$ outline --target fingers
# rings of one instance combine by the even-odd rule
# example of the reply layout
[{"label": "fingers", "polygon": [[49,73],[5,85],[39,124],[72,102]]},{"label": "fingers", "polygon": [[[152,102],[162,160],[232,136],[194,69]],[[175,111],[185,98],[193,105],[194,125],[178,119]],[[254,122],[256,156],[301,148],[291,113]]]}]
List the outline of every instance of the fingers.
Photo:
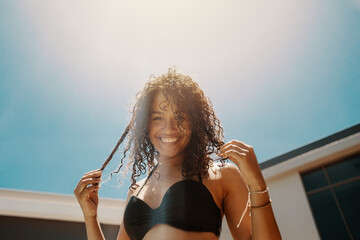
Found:
[{"label": "fingers", "polygon": [[84,191],[82,192],[84,195],[88,195],[89,193],[94,192],[96,194],[98,194],[98,189],[99,191],[100,187],[99,185],[93,185],[91,186],[90,186],[84,189]]},{"label": "fingers", "polygon": [[246,160],[248,154],[240,152],[236,150],[231,149],[224,152],[219,155],[224,158],[228,158],[237,165],[239,165],[241,160]]},{"label": "fingers", "polygon": [[229,144],[231,145],[224,146],[221,150],[222,153],[224,153],[228,151],[233,150],[238,151],[240,153],[244,153],[246,154],[250,152],[249,150],[238,146],[233,144]]},{"label": "fingers", "polygon": [[228,146],[237,146],[243,149],[250,151],[250,152],[253,151],[253,147],[240,141],[236,140],[231,140],[233,141],[228,142],[221,147],[224,148]]},{"label": "fingers", "polygon": [[93,180],[83,181],[76,189],[75,187],[74,194],[78,197],[80,197],[82,195],[86,195],[86,196],[91,192],[92,192],[96,191],[100,189],[100,185],[95,183],[98,183],[102,180],[100,179],[95,179],[97,180]]},{"label": "fingers", "polygon": [[240,161],[245,161],[250,160],[253,158],[257,159],[256,158],[252,146],[246,144],[237,140],[233,140],[223,145],[220,149],[220,156],[224,158],[228,158],[236,164],[240,164]]},{"label": "fingers", "polygon": [[230,153],[235,151],[235,152],[243,154],[247,154],[252,152],[253,150],[251,146],[236,140],[233,140],[225,144],[221,147],[220,152],[222,154],[226,154],[224,153],[228,152]]},{"label": "fingers", "polygon": [[77,186],[74,190],[74,194],[77,196],[78,196],[86,191],[86,193],[94,191],[99,189],[99,184],[101,180],[101,176],[102,172],[98,170],[94,170],[85,174],[84,175],[79,182]]},{"label": "fingers", "polygon": [[102,171],[98,169],[99,170],[94,170],[84,174],[83,177],[89,176],[90,175],[94,175],[94,173],[96,177],[96,175],[100,175],[101,177]]}]

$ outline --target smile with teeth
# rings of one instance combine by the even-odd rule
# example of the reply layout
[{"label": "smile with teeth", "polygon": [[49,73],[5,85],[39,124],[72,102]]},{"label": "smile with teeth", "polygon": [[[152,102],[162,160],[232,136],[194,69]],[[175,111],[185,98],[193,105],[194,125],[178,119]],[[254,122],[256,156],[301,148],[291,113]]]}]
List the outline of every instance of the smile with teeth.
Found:
[{"label": "smile with teeth", "polygon": [[167,143],[171,143],[175,142],[180,138],[178,137],[161,137],[161,139],[160,137],[161,141]]}]

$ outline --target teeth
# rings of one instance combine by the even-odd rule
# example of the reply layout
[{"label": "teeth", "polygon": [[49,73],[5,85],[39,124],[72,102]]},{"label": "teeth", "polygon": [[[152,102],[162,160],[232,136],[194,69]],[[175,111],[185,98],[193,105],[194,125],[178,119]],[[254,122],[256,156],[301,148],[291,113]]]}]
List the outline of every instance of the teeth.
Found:
[{"label": "teeth", "polygon": [[174,137],[170,138],[161,138],[162,141],[168,143],[174,142],[178,140],[178,138],[177,137]]}]

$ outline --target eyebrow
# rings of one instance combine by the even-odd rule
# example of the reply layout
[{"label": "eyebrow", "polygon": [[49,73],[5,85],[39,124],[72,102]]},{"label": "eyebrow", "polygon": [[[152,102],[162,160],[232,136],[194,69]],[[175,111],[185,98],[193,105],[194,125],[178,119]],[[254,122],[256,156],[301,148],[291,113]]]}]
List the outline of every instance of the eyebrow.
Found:
[{"label": "eyebrow", "polygon": [[158,114],[162,115],[163,113],[164,112],[156,111],[152,111],[151,114]]}]

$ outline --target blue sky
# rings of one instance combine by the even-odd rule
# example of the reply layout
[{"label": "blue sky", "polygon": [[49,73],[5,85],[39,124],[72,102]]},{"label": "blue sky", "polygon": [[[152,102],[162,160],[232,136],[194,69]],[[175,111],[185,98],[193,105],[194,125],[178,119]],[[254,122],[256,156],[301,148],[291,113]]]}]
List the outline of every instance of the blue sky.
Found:
[{"label": "blue sky", "polygon": [[[259,163],[359,123],[360,119],[360,4],[359,0],[271,1],[189,1],[80,1],[65,3],[61,1],[19,1],[1,0],[0,5],[0,188],[71,194],[79,178],[86,172],[100,167],[117,141],[130,118],[129,109],[136,93],[148,79],[151,74],[157,75],[166,72],[169,67],[175,65],[180,72],[187,73],[197,81],[211,100],[224,128],[226,140],[239,139],[254,146]],[[103,185],[99,196],[113,198],[124,198],[129,182],[125,175],[118,175]],[[105,173],[105,178],[118,164],[119,154]],[[117,184],[120,178],[123,185]]]}]

